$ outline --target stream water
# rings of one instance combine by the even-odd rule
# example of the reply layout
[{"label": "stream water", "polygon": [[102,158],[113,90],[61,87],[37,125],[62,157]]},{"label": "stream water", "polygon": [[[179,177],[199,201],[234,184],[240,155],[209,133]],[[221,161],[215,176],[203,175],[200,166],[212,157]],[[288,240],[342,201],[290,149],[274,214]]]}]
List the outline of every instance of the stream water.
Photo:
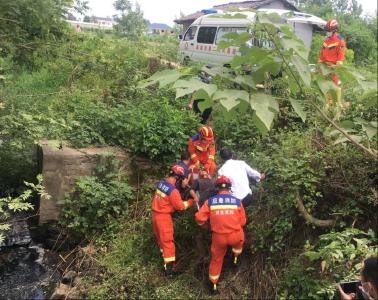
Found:
[{"label": "stream water", "polygon": [[27,225],[20,222],[15,222],[12,226],[11,230],[4,232],[6,237],[5,242],[0,245],[0,299],[47,299],[51,291],[53,291],[56,285],[60,281],[61,273],[57,267],[60,260],[58,254],[45,250],[43,244],[37,244],[30,236],[29,230]]}]

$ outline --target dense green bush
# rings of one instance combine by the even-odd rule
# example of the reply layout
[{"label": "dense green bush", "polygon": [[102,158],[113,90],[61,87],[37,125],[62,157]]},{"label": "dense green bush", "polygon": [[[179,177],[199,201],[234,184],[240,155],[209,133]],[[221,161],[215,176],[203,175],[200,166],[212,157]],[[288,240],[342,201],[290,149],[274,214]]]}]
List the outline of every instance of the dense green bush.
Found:
[{"label": "dense green bush", "polygon": [[57,203],[64,205],[62,209],[64,219],[67,220],[67,226],[75,231],[86,235],[96,233],[105,230],[110,234],[118,231],[120,227],[119,220],[125,214],[126,208],[133,197],[132,189],[127,183],[122,180],[114,178],[122,174],[108,173],[102,178],[95,176],[86,176],[78,178],[74,188],[69,195],[67,192],[65,199]]},{"label": "dense green bush", "polygon": [[324,299],[325,295],[329,299],[333,299],[340,281],[354,281],[356,277],[360,276],[363,260],[372,256],[376,256],[378,251],[376,238],[374,233],[371,229],[366,233],[360,230],[349,228],[341,232],[334,232],[320,236],[318,242],[313,246],[307,241],[305,248],[305,252],[300,256],[292,260],[290,267],[282,271],[282,280],[280,283],[280,295],[279,299],[296,299],[300,298],[317,299]]}]

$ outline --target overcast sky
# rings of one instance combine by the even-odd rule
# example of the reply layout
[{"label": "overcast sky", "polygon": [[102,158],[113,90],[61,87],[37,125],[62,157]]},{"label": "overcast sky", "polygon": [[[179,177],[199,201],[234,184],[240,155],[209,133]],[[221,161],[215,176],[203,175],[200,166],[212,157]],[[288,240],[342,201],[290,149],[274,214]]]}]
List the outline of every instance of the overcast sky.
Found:
[{"label": "overcast sky", "polygon": [[[148,20],[152,23],[163,23],[173,27],[175,16],[178,18],[181,10],[186,16],[200,10],[210,8],[215,5],[223,4],[233,2],[240,2],[236,0],[190,0],[184,1],[162,0],[138,0],[137,2],[139,3],[144,14],[144,18]],[[91,10],[86,13],[89,15],[94,15],[100,17],[112,17],[116,12],[113,7],[113,0],[108,1],[100,0],[88,0]],[[377,0],[356,0],[363,5],[364,13],[374,13],[377,8]],[[130,0],[134,3],[135,3],[135,0]]]}]

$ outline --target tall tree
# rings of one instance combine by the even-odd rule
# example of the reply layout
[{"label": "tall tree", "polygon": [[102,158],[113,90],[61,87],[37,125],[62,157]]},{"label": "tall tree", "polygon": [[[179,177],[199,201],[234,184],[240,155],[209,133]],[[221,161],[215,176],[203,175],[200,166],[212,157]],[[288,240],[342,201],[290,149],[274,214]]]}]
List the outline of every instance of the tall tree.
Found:
[{"label": "tall tree", "polygon": [[147,26],[145,22],[144,23],[143,13],[140,6],[138,2],[136,2],[134,11],[132,3],[128,0],[118,0],[113,4],[115,8],[119,13],[119,14],[113,16],[114,20],[119,23],[113,27],[119,36],[130,37],[134,37],[142,35]]},{"label": "tall tree", "polygon": [[87,14],[86,16],[84,16],[83,22],[91,23],[90,22],[90,18]]},{"label": "tall tree", "polygon": [[[176,35],[183,34],[183,26],[181,24],[177,24],[175,23],[172,30]],[[185,14],[181,11],[180,10],[179,16],[178,18],[176,14],[175,16],[175,20],[178,19],[179,19],[185,16]]]}]

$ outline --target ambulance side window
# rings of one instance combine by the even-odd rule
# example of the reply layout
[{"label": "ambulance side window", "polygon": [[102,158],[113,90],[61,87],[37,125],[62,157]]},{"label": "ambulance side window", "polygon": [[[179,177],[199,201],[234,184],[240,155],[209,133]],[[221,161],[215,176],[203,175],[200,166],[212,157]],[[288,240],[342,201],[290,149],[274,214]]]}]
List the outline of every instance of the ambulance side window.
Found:
[{"label": "ambulance side window", "polygon": [[185,35],[184,40],[185,41],[189,41],[194,39],[195,37],[196,32],[197,30],[197,26],[193,26],[189,28]]},{"label": "ambulance side window", "polygon": [[217,27],[200,27],[199,30],[197,38],[197,43],[209,44],[213,44],[214,42],[217,30]]}]

